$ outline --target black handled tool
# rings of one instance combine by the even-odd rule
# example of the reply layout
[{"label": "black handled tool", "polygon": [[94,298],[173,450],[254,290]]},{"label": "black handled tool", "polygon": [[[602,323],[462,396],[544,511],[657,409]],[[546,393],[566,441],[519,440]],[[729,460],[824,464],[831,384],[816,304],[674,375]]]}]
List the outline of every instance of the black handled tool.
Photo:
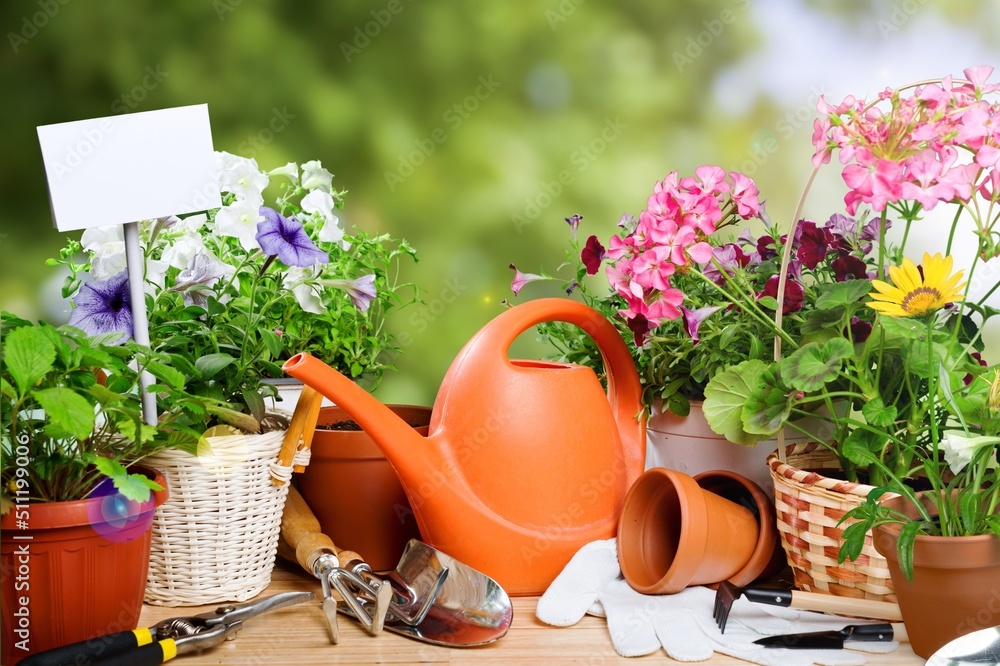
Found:
[{"label": "black handled tool", "polygon": [[848,625],[839,630],[770,636],[756,640],[753,643],[769,647],[796,649],[844,649],[846,641],[875,642],[908,641],[904,626],[900,623],[880,623],[878,624]]},{"label": "black handled tool", "polygon": [[34,654],[19,662],[23,666],[62,666],[66,664],[86,663],[95,666],[154,666],[170,660],[176,656],[213,647],[233,638],[242,627],[244,620],[272,610],[301,603],[316,598],[313,592],[289,592],[269,596],[249,603],[221,606],[213,611],[191,616],[166,619],[152,627],[120,632]]}]

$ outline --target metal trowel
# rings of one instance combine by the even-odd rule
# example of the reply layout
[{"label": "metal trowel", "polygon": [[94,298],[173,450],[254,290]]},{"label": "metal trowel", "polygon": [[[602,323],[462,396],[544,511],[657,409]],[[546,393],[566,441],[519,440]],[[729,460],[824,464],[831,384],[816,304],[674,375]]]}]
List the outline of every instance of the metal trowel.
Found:
[{"label": "metal trowel", "polygon": [[513,611],[509,596],[496,581],[421,541],[410,540],[395,570],[382,574],[375,574],[357,553],[340,549],[323,533],[317,519],[296,489],[291,486],[285,505],[281,528],[282,538],[287,548],[279,548],[279,554],[298,563],[322,582],[324,595],[323,607],[330,627],[331,642],[339,641],[336,613],[340,612],[357,620],[373,635],[384,629],[426,643],[454,647],[465,647],[487,644],[504,636],[510,627]]}]

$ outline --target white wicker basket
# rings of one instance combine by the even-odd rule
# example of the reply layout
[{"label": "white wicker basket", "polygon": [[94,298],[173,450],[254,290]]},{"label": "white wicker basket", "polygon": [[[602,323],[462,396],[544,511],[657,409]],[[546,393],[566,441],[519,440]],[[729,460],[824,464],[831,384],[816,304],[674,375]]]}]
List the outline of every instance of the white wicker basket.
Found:
[{"label": "white wicker basket", "polygon": [[274,563],[283,509],[288,490],[287,482],[275,486],[271,471],[286,433],[282,430],[259,435],[233,435],[207,438],[212,453],[195,456],[176,450],[163,452],[147,459],[147,463],[165,472],[171,496],[155,513],[152,526],[152,546],[145,602],[152,604],[170,606],[197,605],[251,599],[268,586]]}]

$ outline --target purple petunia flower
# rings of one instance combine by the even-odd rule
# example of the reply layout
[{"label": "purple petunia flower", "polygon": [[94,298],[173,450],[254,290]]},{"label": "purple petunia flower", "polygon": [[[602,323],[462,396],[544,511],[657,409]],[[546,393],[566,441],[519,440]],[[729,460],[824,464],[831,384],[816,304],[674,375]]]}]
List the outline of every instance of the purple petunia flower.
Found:
[{"label": "purple petunia flower", "polygon": [[696,345],[700,340],[698,333],[701,324],[708,316],[721,309],[721,306],[707,306],[692,310],[680,306],[679,308],[683,315],[683,319],[687,332]]},{"label": "purple petunia flower", "polygon": [[371,302],[377,297],[377,291],[374,284],[375,278],[375,274],[369,274],[353,280],[330,280],[326,283],[330,285],[343,290],[347,293],[355,307],[361,312],[365,312],[369,309]]},{"label": "purple petunia flower", "polygon": [[522,288],[529,282],[550,279],[545,276],[536,274],[527,273],[523,273],[517,269],[513,263],[510,263],[508,267],[516,272],[511,284],[511,289],[514,295],[517,296]]},{"label": "purple petunia flower", "polygon": [[315,245],[305,232],[301,224],[294,217],[286,218],[271,208],[261,207],[259,211],[265,220],[258,223],[256,239],[262,249],[267,255],[276,256],[287,266],[307,267],[317,263],[328,263],[330,257]]},{"label": "purple petunia flower", "polygon": [[133,329],[127,271],[123,271],[103,281],[92,280],[82,286],[75,299],[75,307],[72,312],[68,324],[82,330],[91,336],[117,332],[123,335],[116,343],[120,344],[133,337]]},{"label": "purple petunia flower", "polygon": [[796,256],[808,269],[814,269],[825,257],[833,239],[831,232],[825,228],[819,227],[812,221],[804,220],[800,224],[796,232],[801,231],[797,239],[799,245]]},{"label": "purple petunia flower", "polygon": [[868,279],[867,265],[860,259],[851,255],[842,256],[830,263],[834,271],[836,281],[841,282],[853,279]]},{"label": "purple petunia flower", "polygon": [[584,216],[577,214],[571,216],[564,219],[570,225],[573,240],[576,240],[578,227]]}]

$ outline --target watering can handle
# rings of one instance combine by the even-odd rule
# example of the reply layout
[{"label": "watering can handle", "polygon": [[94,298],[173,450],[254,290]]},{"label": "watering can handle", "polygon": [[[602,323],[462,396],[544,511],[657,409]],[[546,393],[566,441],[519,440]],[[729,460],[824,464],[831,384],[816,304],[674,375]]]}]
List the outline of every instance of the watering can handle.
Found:
[{"label": "watering can handle", "polygon": [[476,336],[486,349],[498,350],[506,364],[510,365],[508,354],[509,347],[519,335],[536,325],[551,321],[560,321],[578,326],[596,342],[606,367],[608,397],[621,438],[629,485],[643,472],[645,453],[645,420],[642,414],[642,388],[632,355],[617,329],[599,312],[579,302],[558,298],[544,298],[530,301],[509,309],[486,325]]}]

